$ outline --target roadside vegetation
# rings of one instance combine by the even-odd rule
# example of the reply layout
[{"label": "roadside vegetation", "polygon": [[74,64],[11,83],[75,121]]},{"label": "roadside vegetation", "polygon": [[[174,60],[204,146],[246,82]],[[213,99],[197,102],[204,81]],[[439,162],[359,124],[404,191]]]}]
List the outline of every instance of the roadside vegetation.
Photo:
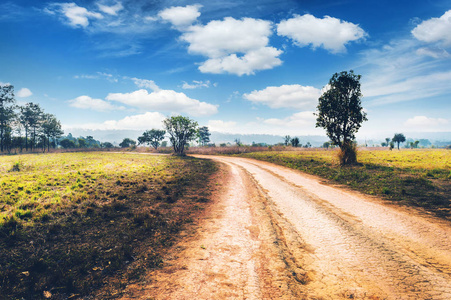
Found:
[{"label": "roadside vegetation", "polygon": [[403,205],[420,207],[444,219],[451,220],[450,198],[451,192],[451,151],[442,149],[390,151],[382,150],[368,151],[364,150],[358,152],[359,164],[348,166],[341,166],[337,157],[337,150],[321,150],[310,150],[283,152],[257,152],[240,154],[239,156],[257,159],[274,163],[322,177],[333,183],[341,184],[370,195],[374,195]]},{"label": "roadside vegetation", "polygon": [[215,164],[211,161],[185,157],[143,155],[145,154],[101,153],[66,153],[39,155],[0,156],[0,281],[0,298],[9,299],[75,299],[98,292],[96,297],[103,299],[119,295],[125,285],[141,276],[148,269],[162,265],[162,254],[171,246],[180,230],[194,219],[208,201],[211,191],[209,180],[216,170]]}]

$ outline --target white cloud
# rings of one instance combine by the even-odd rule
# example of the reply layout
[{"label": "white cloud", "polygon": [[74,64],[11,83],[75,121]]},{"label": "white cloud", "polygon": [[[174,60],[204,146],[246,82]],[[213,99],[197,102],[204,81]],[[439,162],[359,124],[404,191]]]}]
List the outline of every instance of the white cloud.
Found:
[{"label": "white cloud", "polygon": [[296,129],[305,128],[315,128],[316,118],[313,111],[304,111],[302,112],[296,113],[286,118],[282,119],[272,118],[263,120],[263,123],[270,125],[278,126],[284,128]]},{"label": "white cloud", "polygon": [[179,6],[173,7],[168,8],[159,12],[158,16],[162,19],[169,22],[177,28],[181,29],[185,27],[193,24],[201,14],[198,10],[203,6],[198,4],[193,5],[188,5],[184,7]]},{"label": "white cloud", "polygon": [[449,58],[450,56],[450,55],[445,49],[429,48],[419,48],[416,52],[416,54],[420,55],[429,56],[437,59],[444,58]]},{"label": "white cloud", "polygon": [[156,92],[161,90],[160,89],[153,80],[142,79],[136,78],[131,78],[129,79],[133,80],[134,84],[141,88],[151,89],[152,90]]},{"label": "white cloud", "polygon": [[[82,26],[80,27],[86,28],[89,24],[89,19],[101,19],[104,17],[100,13],[88,11],[86,8],[78,6],[74,3],[52,3],[50,8],[54,7],[59,8],[58,12],[62,13],[68,20],[70,26],[75,27]],[[47,11],[51,12],[52,10],[47,7]]]},{"label": "white cloud", "polygon": [[363,60],[360,63],[359,68],[364,75],[362,78],[362,92],[368,105],[381,105],[418,99],[424,99],[428,102],[431,97],[442,96],[451,93],[451,71],[449,71],[449,60],[433,60],[423,55],[418,55],[418,42],[413,40],[397,40],[385,45],[379,49],[371,49],[362,53]]},{"label": "white cloud", "polygon": [[117,2],[115,5],[111,6],[109,6],[97,3],[97,5],[101,11],[107,14],[116,16],[119,11],[120,11],[124,8],[121,2]]},{"label": "white cloud", "polygon": [[188,49],[190,53],[199,54],[213,58],[223,57],[232,53],[245,53],[249,51],[265,47],[269,41],[268,37],[272,34],[271,25],[269,21],[247,18],[240,20],[235,19],[231,17],[228,17],[223,20],[215,20],[211,21],[206,25],[198,25],[190,27],[188,32],[184,33],[181,38],[190,44]]},{"label": "white cloud", "polygon": [[102,123],[96,123],[84,124],[70,127],[77,128],[87,129],[94,130],[144,130],[152,128],[162,129],[162,123],[166,116],[158,112],[145,112],[147,113],[132,116],[128,116],[120,120],[109,120]]},{"label": "white cloud", "polygon": [[229,73],[239,75],[245,74],[249,75],[258,70],[270,69],[283,63],[278,57],[283,51],[268,46],[269,41],[269,37],[272,33],[272,23],[268,21],[249,18],[245,18],[238,20],[231,17],[228,17],[223,20],[214,20],[204,25],[189,26],[183,33],[180,39],[189,43],[188,50],[190,54],[199,54],[208,57],[208,60],[200,64],[199,71],[206,73]]},{"label": "white cloud", "polygon": [[235,74],[240,76],[245,74],[250,75],[255,74],[255,71],[262,70],[271,69],[282,64],[282,62],[278,57],[282,52],[282,51],[272,47],[264,47],[259,49],[247,52],[244,56],[238,57],[235,53],[228,56],[219,58],[213,58],[206,61],[200,65],[199,70],[204,73],[210,73],[217,74],[228,73]]},{"label": "white cloud", "polygon": [[321,94],[320,90],[311,86],[304,86],[296,84],[294,85],[284,85],[277,87],[271,86],[259,91],[255,90],[248,94],[244,94],[242,97],[254,103],[259,103],[267,105],[272,108],[314,108]]},{"label": "white cloud", "polygon": [[96,75],[89,74],[75,75],[74,78],[77,79],[105,79],[111,82],[115,83],[119,82],[118,81],[117,77],[111,74],[102,72],[96,72]]},{"label": "white cloud", "polygon": [[261,134],[284,135],[288,134],[293,136],[300,135],[324,135],[324,130],[317,128],[315,128],[316,118],[313,114],[313,111],[305,111],[296,113],[284,118],[271,118],[267,119],[261,118],[257,118],[254,120],[243,121],[239,123],[234,121],[210,120],[208,124],[210,131],[235,134]]},{"label": "white cloud", "polygon": [[147,90],[142,89],[131,93],[110,93],[106,98],[107,100],[120,102],[132,106],[147,110],[159,110],[173,112],[180,112],[187,113],[193,116],[198,116],[211,115],[217,113],[217,106],[194,99],[190,98],[183,93],[179,93],[172,90],[161,90],[155,91],[149,94]]},{"label": "white cloud", "polygon": [[23,88],[21,89],[16,93],[17,97],[24,98],[28,97],[32,95],[32,92],[27,88]]},{"label": "white cloud", "polygon": [[214,120],[209,120],[208,123],[209,130],[212,131],[226,133],[234,133],[239,131],[238,129],[237,122],[232,121]]},{"label": "white cloud", "polygon": [[428,20],[424,21],[415,27],[412,31],[413,36],[419,40],[424,42],[431,43],[441,42],[445,46],[451,46],[451,10],[449,10],[439,18],[432,18]]},{"label": "white cloud", "polygon": [[363,29],[358,25],[352,23],[328,16],[321,19],[309,14],[304,15],[295,15],[293,18],[281,21],[277,26],[277,34],[281,36],[285,36],[292,39],[295,44],[301,47],[310,45],[314,48],[322,47],[327,50],[333,53],[346,52],[345,44],[362,39],[367,35]]},{"label": "white cloud", "polygon": [[120,107],[113,105],[110,103],[100,99],[94,99],[88,96],[84,95],[68,101],[70,106],[73,107],[83,109],[89,109],[102,112],[106,111],[117,110],[122,110],[126,109],[124,107]]},{"label": "white cloud", "polygon": [[[193,80],[192,82],[194,83],[190,84],[184,81],[182,87],[184,89],[191,89],[204,88],[202,87],[208,88],[212,85],[211,84],[209,80],[205,81],[197,81]],[[213,86],[216,86],[216,84],[213,84]]]},{"label": "white cloud", "polygon": [[440,118],[431,118],[424,116],[416,116],[414,117],[409,119],[403,124],[410,129],[421,130],[433,130],[446,131],[450,129],[449,125],[450,121],[446,119]]}]

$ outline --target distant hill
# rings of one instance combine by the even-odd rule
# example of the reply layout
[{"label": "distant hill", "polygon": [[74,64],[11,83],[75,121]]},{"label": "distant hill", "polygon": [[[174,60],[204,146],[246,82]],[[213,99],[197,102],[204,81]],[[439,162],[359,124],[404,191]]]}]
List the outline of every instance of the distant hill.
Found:
[{"label": "distant hill", "polygon": [[[84,136],[82,137],[92,136],[97,140],[104,142],[110,142],[117,145],[125,138],[130,138],[136,140],[143,132],[143,130],[91,130],[76,128],[65,129],[65,135],[71,132],[74,137]],[[235,134],[229,133],[211,132],[210,139],[212,143],[220,144],[221,143],[229,143],[233,144],[237,138],[244,144],[263,143],[271,145],[284,142],[284,139],[282,135],[257,134]],[[406,132],[405,135],[407,139],[419,140],[422,139],[427,139],[434,145],[440,146],[451,145],[451,132]],[[300,139],[300,143],[304,145],[308,142],[314,147],[322,146],[324,142],[328,141],[327,136],[311,135],[304,136],[296,136]],[[386,136],[381,134],[380,136],[374,137],[366,140],[368,145],[384,143],[384,137],[393,137],[393,134],[386,134]],[[358,139],[359,144],[365,144],[365,139]]]}]

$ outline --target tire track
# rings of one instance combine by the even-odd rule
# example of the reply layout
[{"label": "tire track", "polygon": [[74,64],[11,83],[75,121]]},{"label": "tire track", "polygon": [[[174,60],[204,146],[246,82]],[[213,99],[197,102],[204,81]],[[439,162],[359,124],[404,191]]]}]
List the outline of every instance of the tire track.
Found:
[{"label": "tire track", "polygon": [[275,208],[295,230],[304,244],[304,249],[310,249],[314,251],[303,251],[301,260],[306,264],[302,267],[311,279],[305,287],[306,295],[312,299],[318,298],[335,299],[339,298],[398,299],[451,299],[451,287],[450,264],[451,259],[449,227],[443,228],[421,217],[407,215],[392,208],[369,201],[331,187],[326,187],[311,179],[291,170],[265,163],[256,163],[246,159],[217,157],[216,160],[233,163],[244,168],[253,176]]}]

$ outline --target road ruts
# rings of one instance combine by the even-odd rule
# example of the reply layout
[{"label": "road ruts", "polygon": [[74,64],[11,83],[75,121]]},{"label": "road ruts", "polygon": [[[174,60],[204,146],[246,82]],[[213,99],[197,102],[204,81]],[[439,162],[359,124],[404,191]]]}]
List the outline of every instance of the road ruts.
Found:
[{"label": "road ruts", "polygon": [[279,217],[279,228],[285,236],[296,236],[301,242],[301,249],[292,249],[295,261],[302,262],[305,279],[302,287],[304,298],[310,299],[451,299],[451,229],[448,223],[429,217],[425,217],[413,211],[389,206],[355,193],[321,184],[317,179],[286,168],[263,162],[243,158],[223,157],[209,157],[217,161],[241,167],[256,183],[265,196],[268,205]]}]

